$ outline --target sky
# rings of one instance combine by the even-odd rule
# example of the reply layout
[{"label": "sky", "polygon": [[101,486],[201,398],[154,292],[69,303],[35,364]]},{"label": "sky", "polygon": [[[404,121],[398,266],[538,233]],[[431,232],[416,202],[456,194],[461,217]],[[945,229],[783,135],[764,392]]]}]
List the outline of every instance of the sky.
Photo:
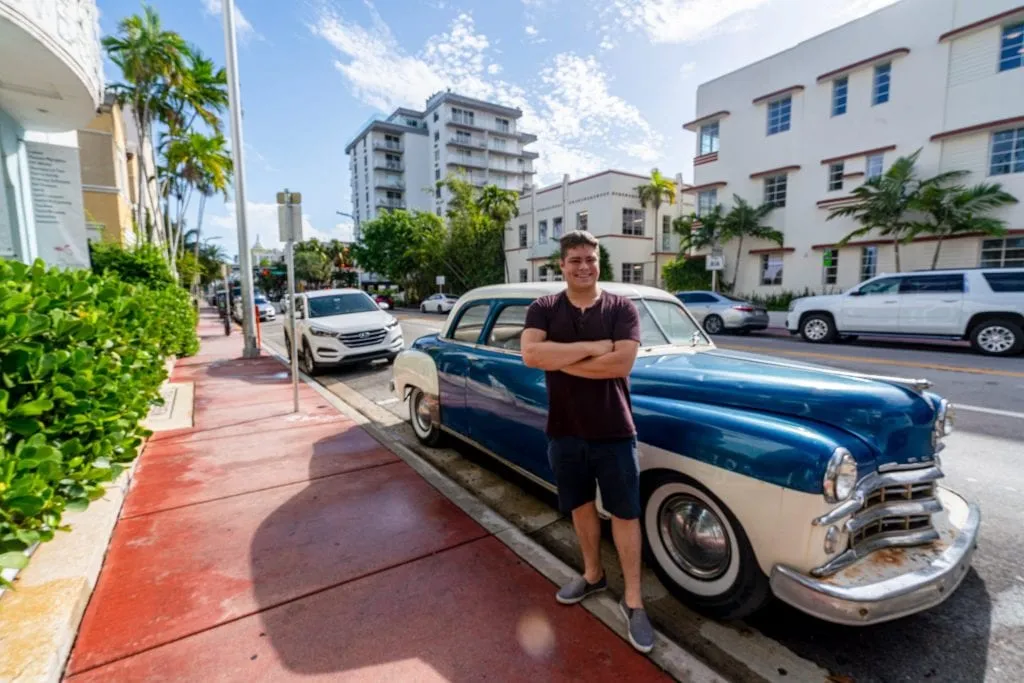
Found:
[{"label": "sky", "polygon": [[[369,118],[401,106],[422,110],[429,95],[444,89],[521,108],[520,129],[537,135],[536,181],[542,185],[611,168],[646,174],[652,169],[693,182],[694,135],[680,127],[694,117],[697,86],[885,6],[896,0],[376,0],[237,0],[236,9],[239,79],[242,97],[246,212],[250,245],[258,238],[265,247],[278,247],[276,193],[286,188],[302,193],[305,237],[352,239],[351,220],[335,212],[352,212],[348,164],[344,149]],[[225,61],[221,0],[149,0],[164,23],[222,65]],[[226,203],[221,196],[208,201],[202,231],[233,256],[238,252],[234,194]],[[140,0],[98,0],[102,35],[115,33],[120,19],[142,11]],[[116,67],[105,63],[107,83],[121,79]]]}]

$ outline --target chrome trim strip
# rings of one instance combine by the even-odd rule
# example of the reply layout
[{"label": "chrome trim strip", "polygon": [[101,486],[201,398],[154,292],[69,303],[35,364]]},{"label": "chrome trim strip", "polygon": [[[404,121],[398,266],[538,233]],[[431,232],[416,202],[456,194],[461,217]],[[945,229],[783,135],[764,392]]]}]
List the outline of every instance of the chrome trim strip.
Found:
[{"label": "chrome trim strip", "polygon": [[917,531],[907,532],[898,532],[898,535],[872,537],[856,546],[845,551],[822,566],[811,570],[811,575],[818,577],[824,577],[835,573],[853,564],[874,552],[885,548],[918,546],[939,539],[939,534],[933,527]]},{"label": "chrome trim strip", "polygon": [[915,379],[877,375],[819,366],[809,367],[760,358],[739,357],[722,352],[719,348],[720,353],[716,355],[742,361],[752,362],[795,370],[813,370],[827,374],[906,385],[918,392],[922,392],[932,386],[932,381],[925,379]]},{"label": "chrome trim strip", "polygon": [[968,504],[968,516],[958,535],[944,551],[923,568],[887,579],[854,586],[841,586],[828,579],[814,579],[788,566],[776,565],[771,572],[770,583],[772,591],[779,599],[808,614],[827,621],[844,625],[861,626],[890,621],[934,607],[942,602],[957,589],[968,572],[976,546],[981,517],[980,510],[976,504]]},{"label": "chrome trim strip", "polygon": [[873,506],[848,520],[845,525],[846,532],[855,533],[870,525],[888,517],[904,517],[928,515],[942,511],[942,504],[935,498],[913,501],[903,501],[891,503],[885,503]]},{"label": "chrome trim strip", "polygon": [[511,462],[470,438],[443,425],[439,425],[441,430],[455,437],[495,459],[553,493],[557,493],[557,488],[553,485],[534,474]]},{"label": "chrome trim strip", "polygon": [[872,472],[861,479],[848,500],[838,506],[829,512],[813,520],[812,524],[816,526],[824,526],[833,524],[854,513],[862,507],[870,493],[882,487],[921,484],[937,481],[943,477],[943,472],[935,465],[905,470],[896,470],[883,473]]}]

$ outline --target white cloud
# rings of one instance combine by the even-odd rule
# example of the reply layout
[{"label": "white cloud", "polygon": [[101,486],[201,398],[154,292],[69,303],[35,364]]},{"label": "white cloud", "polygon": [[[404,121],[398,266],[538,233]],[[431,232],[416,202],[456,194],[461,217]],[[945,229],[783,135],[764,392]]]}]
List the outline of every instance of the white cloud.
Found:
[{"label": "white cloud", "polygon": [[349,21],[333,10],[324,10],[310,30],[327,41],[342,55],[335,63],[358,99],[385,112],[399,106],[422,108],[428,96],[446,88],[464,95],[501,103],[522,109],[521,129],[538,135],[538,141],[530,146],[541,154],[536,163],[538,183],[560,180],[563,172],[577,177],[612,165],[635,169],[640,161],[648,169],[651,161],[661,158],[662,136],[656,133],[635,107],[611,92],[608,76],[593,56],[584,57],[571,53],[561,53],[550,59],[533,82],[518,84],[496,77],[503,67],[490,57],[495,51],[488,37],[477,31],[472,16],[464,13],[454,19],[446,32],[426,39],[424,49],[416,55],[406,53],[396,42],[388,26],[375,14],[372,30]]},{"label": "white cloud", "polygon": [[[262,36],[255,31],[252,25],[241,11],[236,3],[234,7],[234,13],[236,34],[239,40],[243,42],[253,37],[262,40]],[[223,7],[222,0],[202,0],[205,13],[212,16],[221,17],[223,14]]]},{"label": "white cloud", "polygon": [[527,35],[532,36],[536,36],[539,32],[537,28],[531,25],[527,25],[524,30]]},{"label": "white cloud", "polygon": [[617,17],[627,30],[643,30],[653,43],[684,43],[700,41],[722,33],[747,27],[730,26],[728,21],[746,12],[766,4],[771,0],[611,0],[603,11],[602,15]]},{"label": "white cloud", "polygon": [[695,71],[696,67],[696,63],[691,61],[692,62],[687,62],[681,65],[680,70],[680,74],[683,79],[687,78]]}]

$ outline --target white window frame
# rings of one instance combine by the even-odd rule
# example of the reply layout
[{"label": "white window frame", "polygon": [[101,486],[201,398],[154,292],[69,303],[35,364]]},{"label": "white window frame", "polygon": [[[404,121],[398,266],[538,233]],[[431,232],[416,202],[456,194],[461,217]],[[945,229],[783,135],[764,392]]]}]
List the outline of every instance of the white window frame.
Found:
[{"label": "white window frame", "polygon": [[[831,117],[846,115],[847,111],[848,105],[849,81],[848,76],[844,76],[833,80],[833,86],[831,102]],[[836,110],[841,106],[841,111]],[[842,90],[841,95],[840,93],[840,87]]]},{"label": "white window frame", "polygon": [[699,155],[703,155],[715,153],[719,151],[719,141],[720,129],[719,122],[716,121],[700,127],[699,138]]},{"label": "white window frame", "polygon": [[830,192],[842,190],[844,183],[845,163],[842,161],[829,164],[828,171],[827,190]]},{"label": "white window frame", "polygon": [[[989,158],[988,172],[989,176],[1014,174],[1024,172],[1024,127],[993,131],[990,135],[989,142]],[[1009,145],[1009,157],[1005,164],[1008,170],[995,172],[996,136],[1010,134]]]},{"label": "white window frame", "polygon": [[[865,179],[869,180],[876,177],[879,177],[884,174],[884,154],[874,154],[866,157],[865,164]],[[877,159],[877,170],[872,169],[872,162]]]},{"label": "white window frame", "polygon": [[713,189],[699,192],[697,196],[696,213],[698,217],[712,210],[717,204],[717,189]]},{"label": "white window frame", "polygon": [[644,263],[621,263],[621,282],[629,284],[643,284],[644,270]]},{"label": "white window frame", "polygon": [[662,239],[661,248],[663,251],[667,251],[671,249],[672,217],[667,215],[662,217]]},{"label": "white window frame", "polygon": [[[760,264],[759,281],[761,286],[780,286],[783,282],[784,260],[784,254],[781,252],[769,252],[761,255]],[[778,260],[778,269],[772,278],[767,277],[769,267],[772,261],[777,258]]]},{"label": "white window frame", "polygon": [[[887,62],[875,65],[873,74],[872,89],[872,106],[880,105],[890,101],[891,97],[892,67],[892,62]],[[884,90],[884,99],[882,99]]]},{"label": "white window frame", "polygon": [[[767,135],[770,136],[791,130],[792,110],[792,95],[785,96],[768,102],[766,109],[767,117]],[[773,126],[773,112],[775,112],[775,122]]]},{"label": "white window frame", "polygon": [[[644,236],[645,232],[645,216],[646,210],[628,207],[623,207],[622,212],[622,234],[633,236]],[[627,222],[627,211],[631,217]]]},{"label": "white window frame", "polygon": [[523,268],[519,270],[519,282],[523,283],[529,281],[529,274],[528,269]]},{"label": "white window frame", "polygon": [[868,280],[875,277],[877,273],[878,255],[878,247],[874,245],[862,247],[861,255],[860,274],[861,282]]},{"label": "white window frame", "polygon": [[548,230],[547,219],[538,221],[538,244],[546,244],[548,240]]},{"label": "white window frame", "polygon": [[[1024,251],[1024,237],[1007,237],[982,240],[979,246],[979,263],[980,267],[997,268],[1024,267],[1024,253],[1021,254],[1021,258],[1014,258],[1008,262],[1007,251]],[[998,257],[994,260],[990,258],[986,263],[986,252],[990,253],[998,251]],[[1013,246],[1012,248],[1007,245],[1010,241],[1015,242],[1020,241],[1021,247]],[[990,245],[998,245],[994,247]]]},{"label": "white window frame", "polygon": [[588,211],[584,210],[576,213],[576,229],[584,231],[588,230],[588,220],[589,218]]},{"label": "white window frame", "polygon": [[[839,248],[832,248],[830,249],[825,249],[823,253],[823,260],[822,264],[823,270],[823,285],[836,285],[838,281]],[[830,252],[832,256],[831,265],[825,264],[825,258]]]},{"label": "white window frame", "polygon": [[519,248],[524,248],[528,246],[528,225],[524,223],[519,225]]},{"label": "white window frame", "polygon": [[[1013,24],[1003,25],[1001,32],[998,72],[1002,72],[1024,67],[1024,21]],[[1009,40],[1013,41],[1012,45]]]},{"label": "white window frame", "polygon": [[786,206],[786,202],[788,189],[788,174],[778,174],[764,177],[764,202],[771,204],[776,208],[782,208]]}]

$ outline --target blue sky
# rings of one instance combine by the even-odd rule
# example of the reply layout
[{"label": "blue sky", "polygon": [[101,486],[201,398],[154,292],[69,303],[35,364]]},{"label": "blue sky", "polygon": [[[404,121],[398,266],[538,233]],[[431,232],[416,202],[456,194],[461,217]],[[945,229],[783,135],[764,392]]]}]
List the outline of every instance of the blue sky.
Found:
[{"label": "blue sky", "polygon": [[[442,88],[523,108],[522,129],[538,134],[537,180],[543,184],[611,167],[643,173],[654,167],[692,182],[693,135],[680,127],[693,117],[697,85],[889,4],[895,0],[376,0],[238,0],[239,66],[244,115],[246,186],[250,239],[277,246],[275,193],[285,187],[302,192],[307,236],[347,239],[351,234],[350,221],[334,211],[351,211],[346,145],[370,116],[401,106],[422,109],[427,96]],[[220,0],[151,0],[166,24],[223,65],[224,47]],[[218,236],[229,255],[238,253],[233,203],[217,198],[208,203],[203,235]],[[141,11],[139,0],[98,0],[102,34],[113,33],[120,18]],[[108,83],[120,77],[108,62]]]}]

